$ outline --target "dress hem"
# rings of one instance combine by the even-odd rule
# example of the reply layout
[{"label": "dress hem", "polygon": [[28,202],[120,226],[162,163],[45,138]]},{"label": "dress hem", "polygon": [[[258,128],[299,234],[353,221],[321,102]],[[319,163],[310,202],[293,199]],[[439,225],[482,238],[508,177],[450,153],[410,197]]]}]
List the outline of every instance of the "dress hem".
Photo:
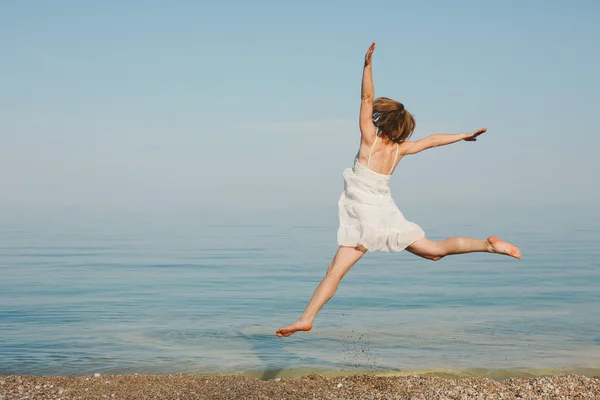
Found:
[{"label": "dress hem", "polygon": [[422,235],[412,241],[402,248],[398,250],[389,250],[389,246],[385,251],[384,249],[378,250],[370,250],[369,248],[370,246],[364,243],[357,242],[359,243],[355,244],[344,244],[340,243],[340,241],[337,242],[338,246],[343,247],[355,248],[355,249],[362,246],[362,247],[366,249],[366,252],[385,252],[396,253],[400,252],[405,251],[407,247],[411,246],[413,244],[417,241],[427,236],[423,233]]}]

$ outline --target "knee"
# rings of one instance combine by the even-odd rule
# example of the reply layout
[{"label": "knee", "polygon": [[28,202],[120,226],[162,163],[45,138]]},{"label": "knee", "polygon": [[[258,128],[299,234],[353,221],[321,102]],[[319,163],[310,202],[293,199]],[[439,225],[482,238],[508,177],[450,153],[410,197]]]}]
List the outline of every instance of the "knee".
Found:
[{"label": "knee", "polygon": [[341,278],[334,268],[334,267],[333,263],[329,265],[329,266],[324,279],[328,279],[341,280]]},{"label": "knee", "polygon": [[332,262],[331,264],[329,264],[326,274],[326,276],[328,276],[332,273],[334,265]]}]

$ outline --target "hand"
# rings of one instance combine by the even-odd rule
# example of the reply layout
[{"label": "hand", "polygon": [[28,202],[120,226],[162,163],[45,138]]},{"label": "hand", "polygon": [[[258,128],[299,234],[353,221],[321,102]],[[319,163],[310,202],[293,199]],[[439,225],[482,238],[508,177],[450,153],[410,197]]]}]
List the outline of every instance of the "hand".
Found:
[{"label": "hand", "polygon": [[478,136],[482,134],[487,131],[487,128],[481,128],[476,131],[472,133],[466,134],[465,138],[462,140],[469,141],[476,141]]},{"label": "hand", "polygon": [[374,51],[376,44],[374,41],[369,48],[365,56],[365,62],[364,66],[370,66],[372,61],[372,55]]}]

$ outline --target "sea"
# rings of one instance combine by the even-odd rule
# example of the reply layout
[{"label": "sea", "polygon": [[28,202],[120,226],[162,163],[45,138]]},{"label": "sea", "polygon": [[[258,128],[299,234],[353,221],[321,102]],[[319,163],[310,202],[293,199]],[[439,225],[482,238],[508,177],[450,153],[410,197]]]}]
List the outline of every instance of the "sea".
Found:
[{"label": "sea", "polygon": [[520,247],[523,259],[483,253],[450,256],[434,263],[407,253],[367,253],[343,279],[338,290],[314,321],[313,331],[277,338],[274,331],[293,322],[301,314],[336,251],[337,210],[331,207],[219,210],[214,209],[142,211],[135,208],[103,211],[71,207],[12,207],[0,211],[0,375],[177,374],[243,374],[263,379],[320,373],[333,375],[367,373],[507,377],[576,373],[600,376],[600,207],[530,205],[524,206],[493,206],[477,204],[415,206],[404,211],[406,218],[419,224],[434,241],[454,235],[483,238],[493,234]]}]

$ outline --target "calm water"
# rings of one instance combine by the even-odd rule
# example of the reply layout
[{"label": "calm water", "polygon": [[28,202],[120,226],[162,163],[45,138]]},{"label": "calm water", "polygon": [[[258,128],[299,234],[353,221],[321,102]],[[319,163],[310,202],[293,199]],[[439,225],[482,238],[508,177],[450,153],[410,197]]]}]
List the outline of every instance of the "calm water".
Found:
[{"label": "calm water", "polygon": [[499,256],[480,254],[450,257],[439,262],[423,261],[405,252],[398,254],[369,254],[345,277],[339,290],[317,318],[313,331],[283,339],[274,336],[274,330],[295,320],[302,311],[336,249],[336,209],[237,213],[233,215],[195,215],[180,213],[93,213],[66,209],[40,212],[3,211],[0,221],[0,374],[177,373],[209,373],[271,370],[264,377],[296,371],[428,370],[445,371],[566,369],[580,371],[597,371],[600,366],[600,216],[599,210],[527,208],[512,210],[424,207],[418,210],[404,210],[408,218],[420,224],[431,238],[459,235],[483,237],[492,233],[518,244],[524,255],[521,261]]}]

